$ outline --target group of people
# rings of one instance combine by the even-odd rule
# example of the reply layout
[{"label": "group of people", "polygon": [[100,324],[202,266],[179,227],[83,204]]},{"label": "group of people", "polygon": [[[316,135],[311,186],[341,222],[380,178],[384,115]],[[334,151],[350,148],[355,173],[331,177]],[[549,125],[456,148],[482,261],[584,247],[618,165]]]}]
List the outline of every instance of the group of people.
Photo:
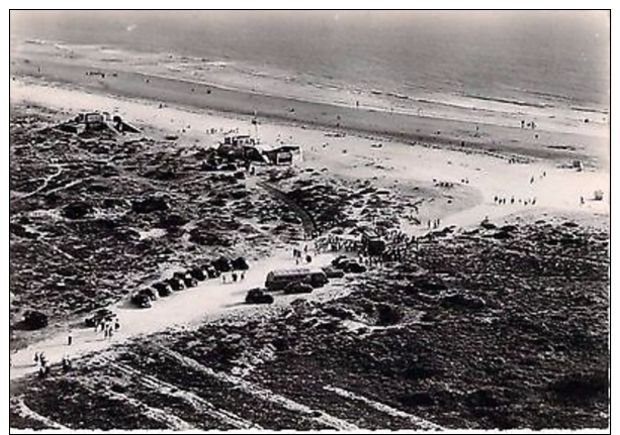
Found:
[{"label": "group of people", "polygon": [[536,205],[536,201],[537,201],[536,197],[529,198],[525,199],[517,198],[516,200],[514,196],[511,196],[510,199],[504,197],[500,197],[496,195],[494,198],[494,203],[500,205],[504,205],[508,203],[512,205],[516,203],[526,206],[531,205]]},{"label": "group of people", "polygon": [[35,366],[39,367],[38,368],[38,373],[40,377],[43,377],[50,373],[50,369],[47,359],[44,352],[35,352],[34,357]]},{"label": "group of people", "polygon": [[104,339],[112,339],[114,333],[120,329],[120,323],[117,317],[112,320],[110,319],[103,319],[97,322],[95,328],[95,332],[103,332]]},{"label": "group of people", "polygon": [[385,262],[392,261],[400,261],[410,252],[412,247],[417,241],[416,236],[411,236],[399,230],[377,228],[377,233],[384,241],[386,246],[383,252],[379,255],[369,255],[366,245],[360,240],[344,238],[331,234],[324,238],[319,239],[315,241],[315,247],[318,252],[344,252],[357,254],[359,263],[368,266],[379,266]]},{"label": "group of people", "polygon": [[427,223],[427,228],[430,229],[438,229],[441,223],[441,219],[437,218],[435,219],[429,219]]},{"label": "group of people", "polygon": [[243,271],[235,271],[231,273],[230,274],[230,278],[229,280],[228,273],[223,273],[221,274],[222,278],[222,283],[235,283],[239,281],[243,281],[245,278],[245,272]]},{"label": "group of people", "polygon": [[[38,369],[38,373],[39,377],[43,377],[47,376],[50,372],[50,366],[44,352],[35,352],[34,357],[34,362]],[[61,362],[63,372],[68,372],[73,368],[71,359],[67,355],[63,355]]]},{"label": "group of people", "polygon": [[353,252],[357,252],[361,250],[362,246],[361,241],[340,237],[334,234],[330,234],[325,238],[319,239],[315,241],[315,248],[317,252],[331,252],[336,251]]},{"label": "group of people", "polygon": [[525,128],[531,128],[533,131],[536,127],[536,123],[532,120],[532,121],[521,120],[520,124],[522,129]]},{"label": "group of people", "polygon": [[311,263],[312,261],[312,257],[308,252],[308,245],[304,245],[303,251],[294,247],[292,253],[296,263],[296,265],[298,265],[305,259],[306,264],[307,263]]}]

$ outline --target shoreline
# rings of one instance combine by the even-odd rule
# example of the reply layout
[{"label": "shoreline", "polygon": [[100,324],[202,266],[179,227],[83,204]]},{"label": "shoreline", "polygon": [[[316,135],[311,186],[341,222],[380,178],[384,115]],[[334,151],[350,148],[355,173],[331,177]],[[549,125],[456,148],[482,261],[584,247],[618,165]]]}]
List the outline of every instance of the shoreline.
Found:
[{"label": "shoreline", "polygon": [[607,138],[583,134],[552,131],[523,129],[490,123],[486,124],[408,114],[363,108],[355,108],[227,89],[203,83],[139,73],[97,68],[107,74],[105,80],[85,77],[85,67],[59,62],[43,62],[43,73],[39,73],[34,64],[18,58],[11,64],[11,74],[15,77],[27,77],[45,81],[53,87],[53,82],[70,85],[89,91],[130,98],[137,98],[164,104],[171,104],[199,110],[211,110],[234,116],[256,117],[260,124],[263,120],[286,123],[304,128],[325,129],[365,136],[372,136],[412,143],[431,143],[441,147],[451,147],[471,151],[523,155],[528,157],[560,161],[583,160],[590,166],[606,168],[610,164],[605,159]]}]

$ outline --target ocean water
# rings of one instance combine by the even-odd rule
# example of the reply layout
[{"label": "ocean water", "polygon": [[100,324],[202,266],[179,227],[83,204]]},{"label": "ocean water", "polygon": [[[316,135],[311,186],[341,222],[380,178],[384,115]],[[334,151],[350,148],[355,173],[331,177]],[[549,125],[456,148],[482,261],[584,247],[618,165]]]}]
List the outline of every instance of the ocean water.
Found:
[{"label": "ocean water", "polygon": [[608,12],[590,11],[557,12],[551,11],[510,12],[373,11],[269,12],[194,11],[160,12],[12,11],[11,16],[11,39],[16,40],[49,40],[72,44],[89,44],[121,49],[199,57],[215,62],[233,62],[255,76],[265,75],[331,87],[344,86],[418,98],[435,95],[450,95],[461,100],[496,101],[520,106],[573,107],[605,112],[609,111],[610,35]]}]

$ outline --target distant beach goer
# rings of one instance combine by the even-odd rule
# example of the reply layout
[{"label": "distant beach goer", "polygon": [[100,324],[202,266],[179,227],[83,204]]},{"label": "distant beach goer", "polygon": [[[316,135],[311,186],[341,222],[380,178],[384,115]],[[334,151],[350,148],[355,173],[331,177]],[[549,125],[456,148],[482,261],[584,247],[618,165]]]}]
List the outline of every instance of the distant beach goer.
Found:
[{"label": "distant beach goer", "polygon": [[120,328],[120,324],[118,320],[119,319],[117,319],[114,324],[114,328],[115,330],[119,330]]},{"label": "distant beach goer", "polygon": [[67,339],[67,345],[70,346],[72,345],[73,337],[72,338],[72,334],[70,331]]},{"label": "distant beach goer", "polygon": [[233,282],[237,282],[237,274],[233,272],[232,274],[232,278]]}]

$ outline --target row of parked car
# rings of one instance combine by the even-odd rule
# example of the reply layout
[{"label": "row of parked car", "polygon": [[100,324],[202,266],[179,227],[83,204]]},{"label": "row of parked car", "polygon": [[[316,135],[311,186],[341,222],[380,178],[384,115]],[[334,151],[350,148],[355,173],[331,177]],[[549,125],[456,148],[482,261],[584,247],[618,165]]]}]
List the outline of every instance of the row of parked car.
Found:
[{"label": "row of parked car", "polygon": [[274,297],[268,292],[281,291],[285,294],[290,294],[311,293],[315,288],[319,288],[323,286],[331,279],[344,277],[345,273],[361,273],[366,271],[366,267],[350,257],[344,256],[339,256],[332,261],[331,265],[317,269],[303,268],[276,270],[269,273],[266,278],[265,284],[265,288],[256,288],[249,290],[246,296],[245,302],[249,304],[270,304],[274,302]]},{"label": "row of parked car", "polygon": [[179,291],[197,286],[199,282],[209,279],[218,278],[222,273],[248,270],[249,266],[244,257],[238,257],[235,259],[230,259],[226,257],[221,257],[216,260],[200,265],[198,265],[184,271],[178,271],[174,273],[172,277],[155,283],[151,287],[142,289],[132,295],[130,299],[131,303],[140,308],[147,308],[151,307],[151,302],[160,297],[166,297],[175,291]]}]

